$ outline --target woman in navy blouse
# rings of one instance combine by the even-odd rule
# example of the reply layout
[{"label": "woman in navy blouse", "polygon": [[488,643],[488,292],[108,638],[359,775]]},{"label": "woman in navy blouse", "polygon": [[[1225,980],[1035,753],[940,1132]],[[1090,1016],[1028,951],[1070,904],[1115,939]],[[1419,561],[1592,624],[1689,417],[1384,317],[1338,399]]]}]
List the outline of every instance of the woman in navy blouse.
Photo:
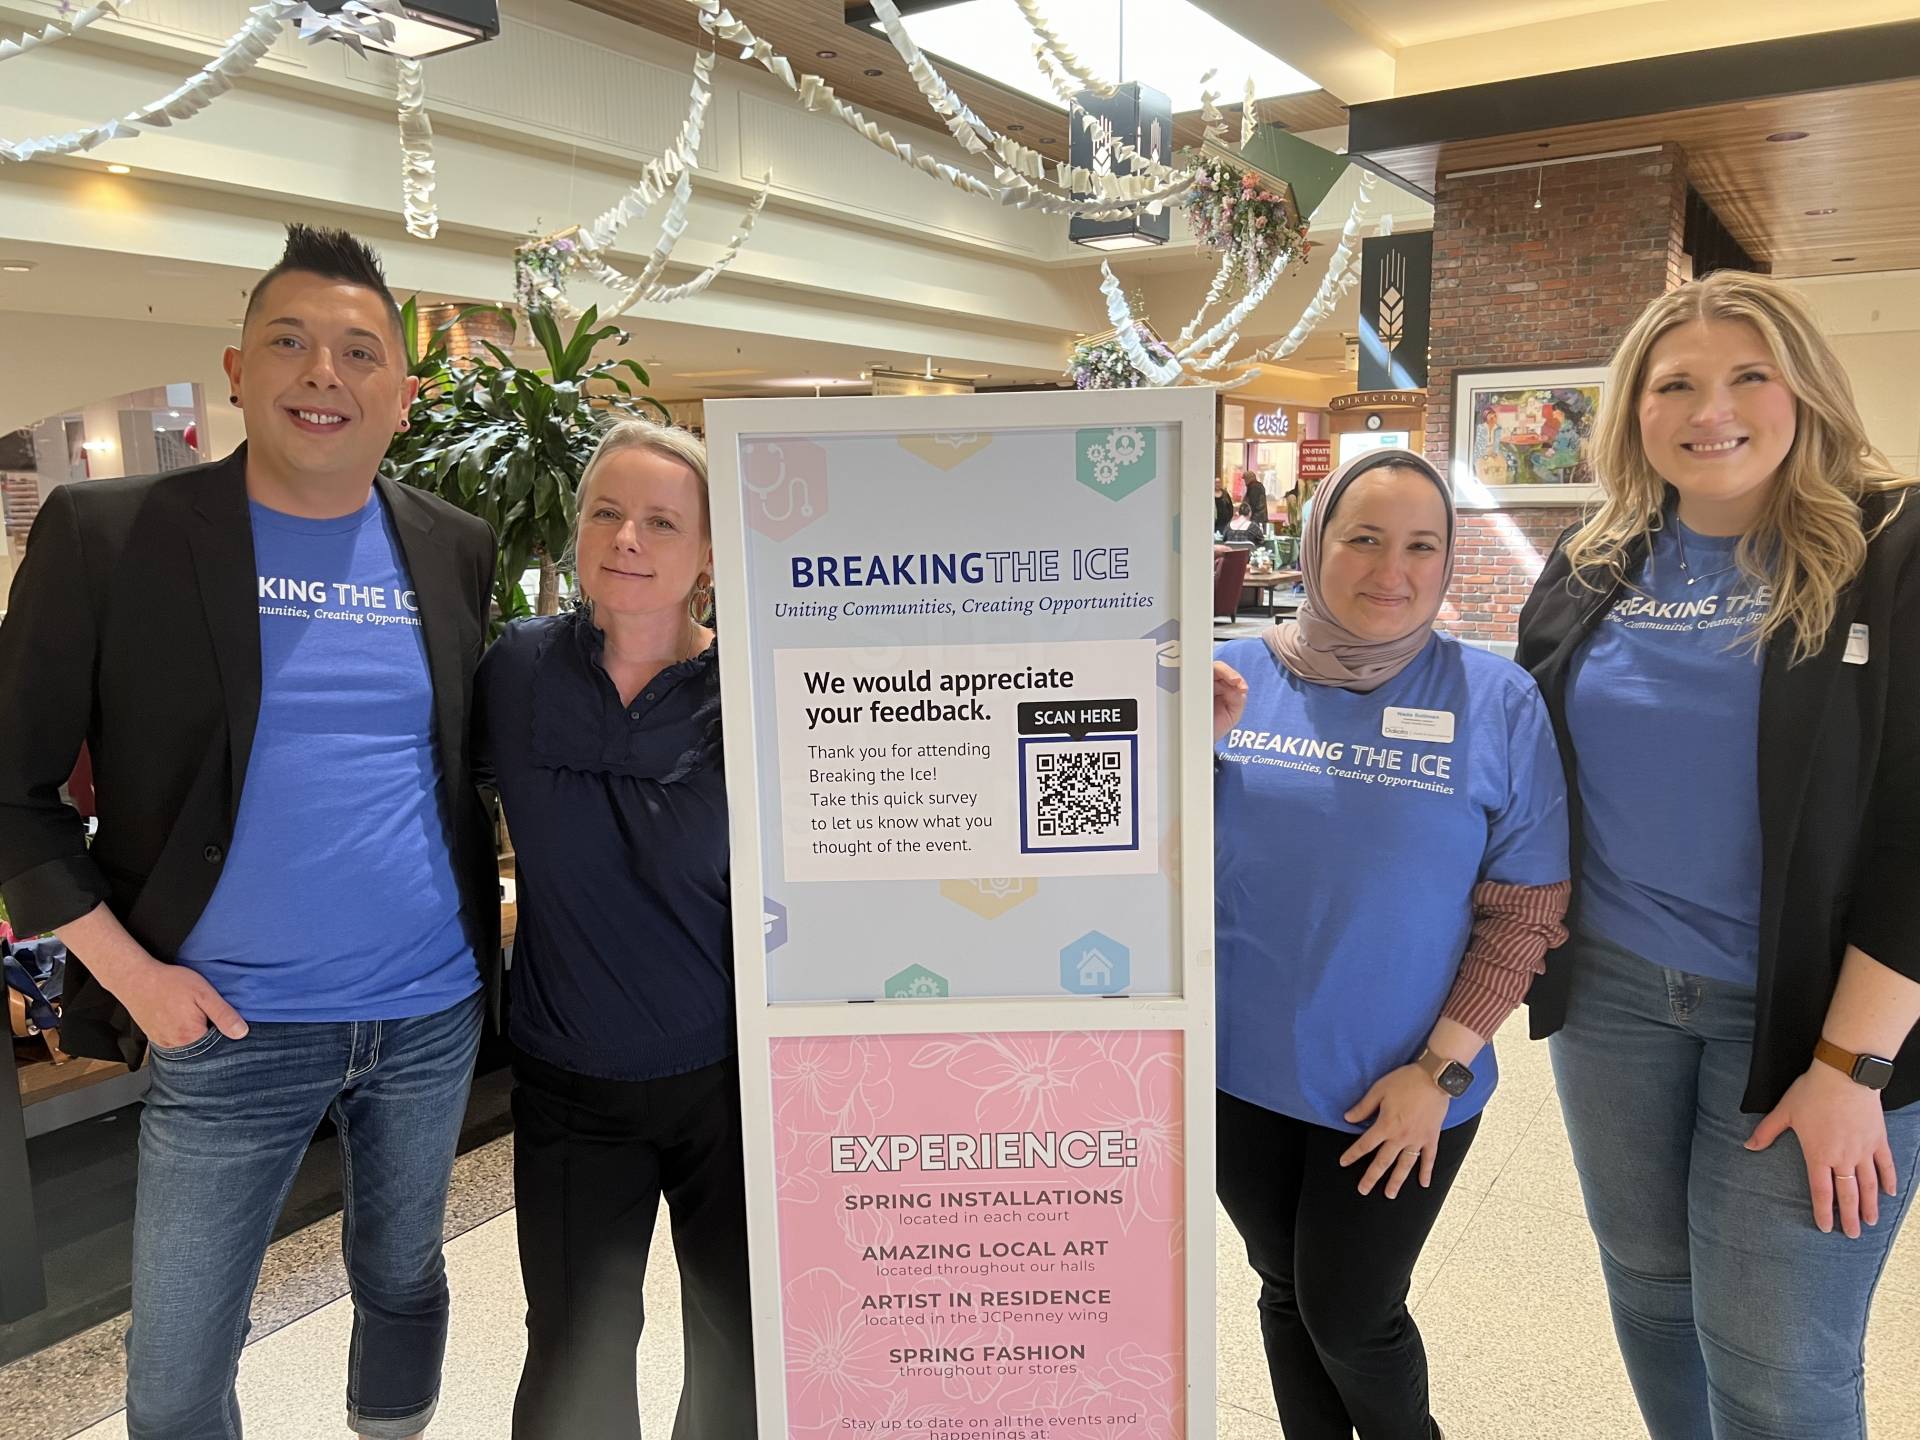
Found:
[{"label": "woman in navy blouse", "polygon": [[514,623],[483,661],[477,679],[478,750],[493,771],[515,843],[519,918],[509,982],[509,1037],[514,1047],[517,1221],[530,1342],[512,1421],[515,1439],[639,1440],[635,1355],[644,1320],[643,1285],[657,1206],[667,1198],[683,1286],[685,1374],[675,1440],[751,1440],[755,1422],[743,1169],[733,1004],[727,836],[705,449],[689,432],[631,420],[609,429],[581,479],[575,549],[581,609]]}]

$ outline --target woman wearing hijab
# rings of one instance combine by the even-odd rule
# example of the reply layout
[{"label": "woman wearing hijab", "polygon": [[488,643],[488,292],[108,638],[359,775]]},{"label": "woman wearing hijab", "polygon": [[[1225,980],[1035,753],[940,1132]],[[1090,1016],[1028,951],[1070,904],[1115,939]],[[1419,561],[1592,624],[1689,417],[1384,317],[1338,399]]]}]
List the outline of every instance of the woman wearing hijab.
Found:
[{"label": "woman wearing hijab", "polygon": [[[1527,674],[1509,661],[1432,629],[1453,572],[1454,516],[1448,487],[1424,457],[1385,449],[1349,461],[1319,489],[1302,530],[1305,601],[1296,620],[1222,647],[1215,668],[1218,1014],[1218,1193],[1261,1280],[1260,1319],[1280,1421],[1290,1440],[1430,1440],[1441,1433],[1430,1416],[1425,1350],[1405,1304],[1414,1263],[1469,1148],[1497,1076],[1489,1041],[1558,942],[1569,888],[1565,789],[1547,711]],[[1274,884],[1273,835],[1285,835],[1287,885]]]}]

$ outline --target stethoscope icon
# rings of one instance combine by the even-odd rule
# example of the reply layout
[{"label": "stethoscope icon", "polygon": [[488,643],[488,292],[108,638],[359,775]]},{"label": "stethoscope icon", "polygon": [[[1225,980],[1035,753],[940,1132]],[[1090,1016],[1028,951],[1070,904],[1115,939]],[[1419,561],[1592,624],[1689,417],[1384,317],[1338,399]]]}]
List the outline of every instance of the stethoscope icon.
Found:
[{"label": "stethoscope icon", "polygon": [[[765,446],[776,462],[776,475],[764,486],[755,484],[750,478],[745,481],[748,490],[758,499],[764,515],[772,522],[782,522],[793,516],[797,499],[800,516],[810,519],[814,514],[807,479],[801,476],[788,477],[783,447],[775,444]],[[772,496],[784,490],[785,509],[775,512]]]}]

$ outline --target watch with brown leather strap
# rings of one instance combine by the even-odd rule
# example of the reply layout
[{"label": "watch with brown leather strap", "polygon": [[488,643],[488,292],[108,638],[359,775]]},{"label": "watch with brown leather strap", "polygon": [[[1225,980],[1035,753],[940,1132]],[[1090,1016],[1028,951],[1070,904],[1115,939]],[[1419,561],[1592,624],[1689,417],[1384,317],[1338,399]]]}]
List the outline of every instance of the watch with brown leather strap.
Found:
[{"label": "watch with brown leather strap", "polygon": [[1413,1063],[1426,1073],[1442,1091],[1452,1098],[1460,1098],[1473,1083],[1474,1074],[1467,1066],[1435,1052],[1429,1047],[1425,1047]]},{"label": "watch with brown leather strap", "polygon": [[1822,1037],[1818,1040],[1814,1049],[1814,1058],[1840,1071],[1857,1083],[1872,1090],[1883,1090],[1892,1079],[1894,1068],[1893,1063],[1884,1057],[1848,1051]]}]

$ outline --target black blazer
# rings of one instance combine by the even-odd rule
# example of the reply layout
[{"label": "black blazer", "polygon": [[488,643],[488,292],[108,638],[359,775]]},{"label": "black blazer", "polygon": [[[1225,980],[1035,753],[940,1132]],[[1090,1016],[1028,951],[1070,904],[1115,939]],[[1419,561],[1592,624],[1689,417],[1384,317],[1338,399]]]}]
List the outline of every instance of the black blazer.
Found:
[{"label": "black blazer", "polygon": [[[1819,655],[1790,668],[1792,631],[1774,636],[1764,658],[1757,755],[1762,861],[1755,1046],[1742,1108],[1755,1114],[1770,1111],[1809,1064],[1850,943],[1902,975],[1920,980],[1920,494],[1910,494],[1904,509],[1870,545],[1864,570],[1840,597],[1836,621]],[[1572,658],[1619,594],[1621,586],[1587,589],[1572,573],[1563,551],[1570,529],[1557,545],[1521,614],[1518,660],[1535,676],[1552,716],[1567,776],[1576,878],[1582,841],[1577,759],[1567,727],[1566,692]],[[1555,953],[1529,993],[1532,1035],[1542,1039],[1564,1023],[1574,950]],[[1890,1110],[1920,1100],[1920,1026],[1901,1048],[1882,1103]],[[1865,664],[1842,663],[1851,625],[1867,625],[1869,655]],[[1862,519],[1870,534],[1896,501],[1878,494],[1862,502]],[[1645,558],[1644,542],[1633,554],[1629,572]],[[1608,782],[1632,786],[1636,777],[1622,774]],[[1578,924],[1578,878],[1570,923]]]},{"label": "black blazer", "polygon": [[[0,888],[18,931],[31,934],[65,925],[105,901],[135,939],[161,960],[172,960],[213,893],[232,836],[262,693],[255,563],[242,447],[224,461],[151,477],[71,483],[54,489],[35,521],[0,639]],[[492,999],[498,995],[499,889],[492,830],[470,772],[468,728],[474,672],[484,645],[496,547],[489,526],[422,491],[381,478],[376,483],[392,517],[417,595],[433,688],[443,801],[468,934]],[[82,956],[66,980],[62,1043],[72,1052],[138,1064],[145,1046],[124,1007],[86,973]],[[95,775],[98,832],[89,848],[80,817],[59,796],[84,739]]]}]

